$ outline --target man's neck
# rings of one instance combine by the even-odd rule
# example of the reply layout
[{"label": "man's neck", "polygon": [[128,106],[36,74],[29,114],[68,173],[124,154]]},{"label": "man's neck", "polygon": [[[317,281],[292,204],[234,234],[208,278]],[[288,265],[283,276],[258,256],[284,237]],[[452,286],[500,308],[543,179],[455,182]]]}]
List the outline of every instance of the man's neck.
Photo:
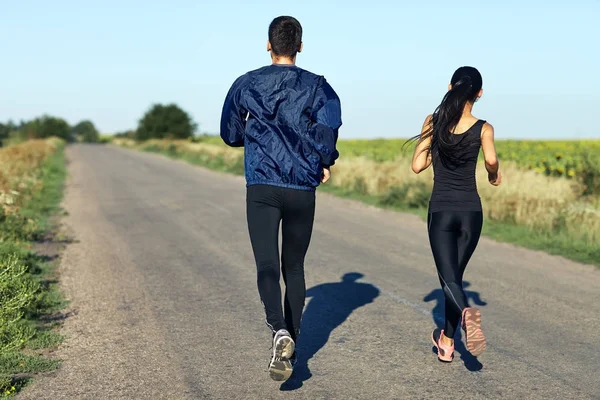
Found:
[{"label": "man's neck", "polygon": [[279,57],[273,56],[272,59],[272,63],[275,65],[295,65],[296,63],[296,58],[283,57]]}]

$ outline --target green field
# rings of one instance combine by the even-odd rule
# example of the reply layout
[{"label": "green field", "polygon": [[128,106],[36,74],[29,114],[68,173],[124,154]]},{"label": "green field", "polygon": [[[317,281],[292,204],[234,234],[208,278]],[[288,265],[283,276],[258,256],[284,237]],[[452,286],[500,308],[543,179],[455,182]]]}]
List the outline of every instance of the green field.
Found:
[{"label": "green field", "polygon": [[[514,162],[520,166],[552,176],[562,176],[573,177],[583,174],[594,162],[600,152],[600,140],[560,141],[548,141],[500,140],[495,143],[500,160]],[[356,157],[361,156],[377,161],[387,161],[394,160],[400,157],[411,155],[412,146],[404,146],[407,140],[399,139],[376,139],[372,140],[341,140],[338,147],[341,154],[345,157]]]}]

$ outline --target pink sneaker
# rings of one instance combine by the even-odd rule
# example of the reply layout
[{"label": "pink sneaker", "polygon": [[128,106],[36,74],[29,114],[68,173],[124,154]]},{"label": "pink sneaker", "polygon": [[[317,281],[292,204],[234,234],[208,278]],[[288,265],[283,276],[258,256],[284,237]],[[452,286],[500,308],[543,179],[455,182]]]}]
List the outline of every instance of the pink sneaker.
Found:
[{"label": "pink sneaker", "polygon": [[462,315],[462,327],[465,333],[465,340],[466,346],[470,353],[475,356],[478,356],[483,353],[486,348],[486,341],[481,328],[481,312],[476,308],[464,308]]},{"label": "pink sneaker", "polygon": [[432,333],[432,341],[436,348],[437,348],[438,358],[439,361],[446,362],[448,363],[453,361],[454,355],[454,345],[449,346],[441,343],[441,336],[444,335],[444,330],[437,328]]}]

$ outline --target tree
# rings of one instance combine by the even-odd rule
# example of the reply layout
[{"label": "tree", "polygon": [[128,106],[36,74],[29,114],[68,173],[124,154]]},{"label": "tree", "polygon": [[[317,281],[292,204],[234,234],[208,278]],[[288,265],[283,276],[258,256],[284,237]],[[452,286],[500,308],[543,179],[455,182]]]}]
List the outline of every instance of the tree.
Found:
[{"label": "tree", "polygon": [[83,142],[99,142],[99,134],[96,128],[92,122],[88,120],[85,120],[80,122],[72,128],[72,132]]},{"label": "tree", "polygon": [[162,139],[163,138],[171,138],[184,139],[192,136],[197,126],[193,121],[189,114],[175,104],[164,105],[156,104],[149,109],[139,122],[136,134],[136,140],[146,140],[154,138]]},{"label": "tree", "polygon": [[48,138],[54,136],[61,138],[67,141],[72,141],[71,130],[69,124],[63,119],[44,115],[33,120],[27,123],[20,129],[26,138]]},{"label": "tree", "polygon": [[135,139],[136,137],[136,131],[134,130],[128,130],[126,131],[118,132],[114,134],[113,133],[113,137],[118,138],[122,138]]},{"label": "tree", "polygon": [[0,148],[2,145],[3,141],[7,139],[10,132],[9,126],[2,123],[0,123]]},{"label": "tree", "polygon": [[8,139],[13,131],[16,131],[18,127],[14,123],[11,119],[6,123],[0,123],[0,147],[2,147],[4,141]]}]

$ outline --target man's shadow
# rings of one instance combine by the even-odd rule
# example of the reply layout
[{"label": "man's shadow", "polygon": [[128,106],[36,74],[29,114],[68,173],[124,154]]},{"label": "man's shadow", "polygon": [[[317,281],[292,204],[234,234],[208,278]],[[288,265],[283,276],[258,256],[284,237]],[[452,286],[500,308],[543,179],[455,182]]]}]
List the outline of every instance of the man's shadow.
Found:
[{"label": "man's shadow", "polygon": [[379,296],[380,292],[376,287],[369,283],[357,282],[357,280],[363,278],[363,274],[354,272],[345,274],[340,282],[326,283],[310,288],[305,295],[312,298],[304,310],[301,327],[301,333],[298,339],[297,348],[298,359],[292,377],[281,386],[280,390],[285,391],[295,390],[303,386],[303,382],[312,377],[309,367],[309,361],[328,341],[332,331],[342,324],[355,310],[374,301]]},{"label": "man's shadow", "polygon": [[[445,297],[442,288],[434,290],[422,299],[426,302],[437,301],[432,311],[433,319],[437,326],[439,328],[443,329],[445,324]],[[466,368],[470,371],[475,372],[481,370],[483,366],[476,357],[472,355],[466,348],[462,340],[462,331],[459,325],[455,339],[455,351],[459,353],[461,359],[464,363]],[[469,282],[463,280],[463,288],[465,289],[465,293],[469,302],[479,306],[484,306],[488,304],[481,299],[480,295],[478,292],[466,290],[466,288],[470,286]],[[435,348],[431,349],[435,352]]]}]

